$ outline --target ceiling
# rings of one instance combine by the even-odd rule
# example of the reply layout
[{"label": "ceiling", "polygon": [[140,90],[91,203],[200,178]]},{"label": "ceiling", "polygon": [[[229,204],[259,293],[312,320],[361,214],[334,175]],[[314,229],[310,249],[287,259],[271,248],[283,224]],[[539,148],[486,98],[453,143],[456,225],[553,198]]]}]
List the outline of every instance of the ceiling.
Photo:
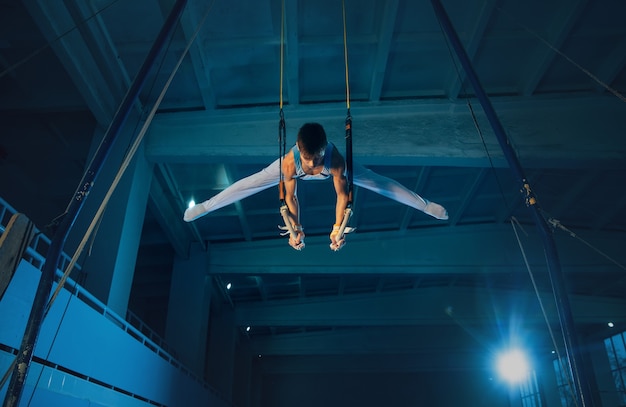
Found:
[{"label": "ceiling", "polygon": [[[342,12],[340,0],[287,0],[284,9],[285,33],[281,41],[281,1],[189,0],[163,58],[158,58],[127,121],[125,133],[135,135],[144,123],[149,124],[140,152],[154,168],[129,307],[158,331],[163,333],[173,260],[188,257],[191,250],[209,250],[210,272],[218,285],[230,282],[233,288],[219,290],[223,307],[233,309],[237,325],[257,353],[296,357],[359,354],[437,355],[452,351],[465,354],[501,336],[500,326],[514,311],[527,317],[523,327],[546,341],[546,332],[534,290],[550,302],[550,282],[533,218],[493,130],[428,1],[375,0],[345,1],[350,110],[353,122],[354,159],[449,209],[450,219],[442,222],[357,186],[351,225],[357,228],[344,249],[334,254],[327,247],[334,211],[334,196],[330,183],[300,183],[298,190],[307,245],[302,253],[294,252],[278,233],[278,195],[272,188],[187,224],[181,217],[189,199],[200,202],[276,159],[281,82],[289,144],[294,142],[298,126],[311,121],[323,123],[330,139],[344,152],[344,123],[347,111]],[[579,0],[517,2],[512,0],[442,0],[543,212],[553,228],[576,319],[585,333],[600,333],[606,317],[626,322],[623,244],[626,240],[626,99],[626,2]],[[27,0],[0,2],[0,195],[42,228],[64,210],[86,169],[95,136],[107,129],[174,3],[170,0],[102,0],[53,2]],[[452,368],[452,361],[418,358],[426,368]],[[152,120],[150,113],[164,87],[168,88]],[[531,280],[523,261],[525,253],[535,274]],[[396,369],[414,359],[399,356]],[[281,42],[284,50],[281,78]]]}]

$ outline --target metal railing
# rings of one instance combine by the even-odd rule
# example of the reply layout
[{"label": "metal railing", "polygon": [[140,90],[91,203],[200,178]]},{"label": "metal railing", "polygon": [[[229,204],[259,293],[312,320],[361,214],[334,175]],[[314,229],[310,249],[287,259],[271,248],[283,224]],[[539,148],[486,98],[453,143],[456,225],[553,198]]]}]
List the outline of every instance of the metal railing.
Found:
[{"label": "metal railing", "polygon": [[[72,279],[68,277],[64,285],[65,289],[115,324],[120,328],[179,370],[202,385],[213,393],[219,396],[204,380],[188,369],[172,355],[169,345],[154,331],[145,324],[137,315],[128,310],[127,316],[128,320],[122,318]],[[41,271],[45,261],[45,255],[51,242],[47,236],[35,229],[34,237],[29,244],[22,258]],[[17,211],[0,197],[0,234],[4,233],[11,218]],[[71,262],[71,256],[62,253],[61,259],[56,271],[56,282],[63,276],[63,272]],[[80,265],[75,264],[73,271],[82,272]]]}]

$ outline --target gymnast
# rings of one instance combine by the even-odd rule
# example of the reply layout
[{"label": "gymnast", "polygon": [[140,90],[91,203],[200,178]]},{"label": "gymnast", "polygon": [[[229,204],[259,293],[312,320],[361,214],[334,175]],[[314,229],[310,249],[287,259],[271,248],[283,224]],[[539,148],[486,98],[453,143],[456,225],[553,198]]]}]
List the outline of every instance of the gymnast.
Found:
[{"label": "gymnast", "polygon": [[[211,212],[264,190],[277,185],[280,177],[279,168],[282,163],[285,193],[285,202],[288,209],[288,218],[295,233],[289,235],[289,245],[298,251],[304,248],[304,234],[299,215],[299,203],[297,197],[297,180],[324,180],[332,177],[337,198],[335,213],[335,223],[330,234],[331,248],[336,251],[345,244],[345,235],[339,235],[339,231],[349,199],[347,178],[345,172],[346,163],[342,155],[333,144],[328,142],[323,126],[317,123],[307,123],[300,128],[295,145],[282,159],[278,159],[262,170],[236,182],[211,198],[187,209],[184,214],[183,221],[190,222]],[[380,175],[355,163],[353,170],[353,183],[357,185],[419,210],[437,219],[444,220],[448,219],[447,211],[443,206],[425,199],[394,180]]]}]

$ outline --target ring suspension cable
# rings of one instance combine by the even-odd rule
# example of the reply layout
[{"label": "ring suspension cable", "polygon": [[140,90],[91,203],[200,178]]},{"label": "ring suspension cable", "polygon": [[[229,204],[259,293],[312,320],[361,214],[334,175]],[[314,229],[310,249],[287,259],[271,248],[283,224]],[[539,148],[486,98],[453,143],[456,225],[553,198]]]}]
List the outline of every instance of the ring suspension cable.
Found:
[{"label": "ring suspension cable", "polygon": [[350,99],[349,76],[348,54],[347,45],[347,32],[346,17],[345,0],[342,0],[343,24],[343,34],[344,56],[346,90],[346,100],[347,112],[345,124],[346,158],[346,173],[348,184],[348,207],[351,207],[353,196],[353,182],[352,137],[352,119],[350,111]]},{"label": "ring suspension cable", "polygon": [[280,207],[279,211],[286,226],[279,226],[279,229],[286,231],[280,235],[289,234],[293,239],[297,238],[297,234],[289,216],[289,210],[285,200],[286,190],[285,192],[284,176],[282,167],[283,159],[287,152],[286,147],[286,127],[283,109],[283,92],[284,62],[285,22],[285,0],[281,1],[281,27],[280,50],[280,68],[279,101],[279,120],[278,133],[279,155],[279,181],[278,185],[279,189],[279,197]]},{"label": "ring suspension cable", "polygon": [[[347,39],[345,0],[342,0],[343,34],[344,58],[346,89],[346,100],[347,112],[345,124],[346,160],[346,171],[348,200],[341,223],[338,227],[337,234],[339,240],[343,241],[344,234],[356,230],[347,226],[352,215],[353,193],[353,177],[352,144],[352,119],[350,111],[349,71],[348,64]],[[343,244],[339,245],[331,244],[331,249],[335,251],[339,250]]]},{"label": "ring suspension cable", "polygon": [[285,204],[285,194],[284,177],[282,169],[282,162],[283,158],[286,153],[286,128],[283,110],[281,108],[279,115],[278,139],[279,147],[279,199],[281,204]]},{"label": "ring suspension cable", "polygon": [[347,36],[346,19],[345,0],[342,0],[343,29],[343,34],[344,56],[345,73],[346,87],[346,103],[348,111],[350,110],[350,102],[349,79],[348,57],[347,46]]},{"label": "ring suspension cable", "polygon": [[281,7],[281,27],[280,50],[280,80],[279,89],[280,87],[279,104],[280,110],[282,116],[283,102],[283,84],[284,62],[284,38],[285,32],[284,34],[285,24],[285,2],[286,1],[282,0]]},{"label": "ring suspension cable", "polygon": [[284,178],[282,168],[282,162],[283,158],[286,153],[286,128],[283,109],[283,77],[284,73],[283,69],[284,61],[284,27],[285,1],[282,0],[281,7],[281,17],[280,52],[279,104],[279,122],[278,133],[279,155],[279,199],[281,203],[281,206],[285,204],[285,195]]}]

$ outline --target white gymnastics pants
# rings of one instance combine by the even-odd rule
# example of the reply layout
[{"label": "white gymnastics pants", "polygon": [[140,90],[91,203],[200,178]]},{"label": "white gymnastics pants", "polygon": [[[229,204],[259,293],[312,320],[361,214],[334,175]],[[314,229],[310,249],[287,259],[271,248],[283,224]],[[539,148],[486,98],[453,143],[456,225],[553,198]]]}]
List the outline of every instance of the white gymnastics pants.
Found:
[{"label": "white gymnastics pants", "polygon": [[[259,172],[244,178],[232,184],[216,195],[209,199],[186,210],[183,218],[186,222],[190,222],[211,212],[277,185],[279,180],[279,161],[278,159]],[[353,163],[353,183],[358,186],[367,189],[401,203],[419,210],[437,219],[448,219],[447,211],[443,206],[426,200],[394,180],[380,175],[360,165]]]}]

